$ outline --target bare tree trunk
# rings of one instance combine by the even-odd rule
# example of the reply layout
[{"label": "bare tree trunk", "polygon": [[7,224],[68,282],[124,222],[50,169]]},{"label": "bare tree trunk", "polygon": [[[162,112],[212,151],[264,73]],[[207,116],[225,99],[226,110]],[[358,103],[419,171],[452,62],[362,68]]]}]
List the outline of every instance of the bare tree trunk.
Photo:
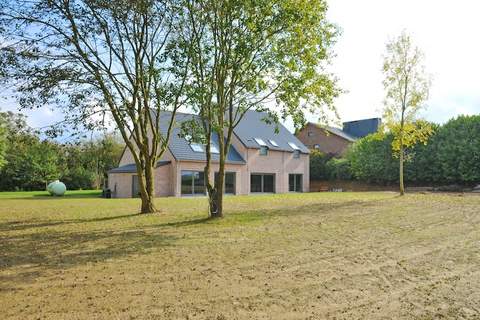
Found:
[{"label": "bare tree trunk", "polygon": [[[206,181],[207,194],[209,203],[209,213],[210,217],[215,217],[217,210],[216,198],[217,190],[217,182],[215,178],[213,182],[213,186],[210,180],[211,162],[211,153],[206,151],[206,165],[204,169],[204,173]],[[210,138],[212,133],[207,132],[207,139],[206,150],[210,150],[211,142]]]},{"label": "bare tree trunk", "polygon": [[151,213],[155,213],[157,210],[153,202],[154,198],[154,179],[153,175],[154,171],[154,167],[147,160],[147,164],[144,169],[137,170],[139,186],[141,201],[141,213],[144,214]]},{"label": "bare tree trunk", "polygon": [[145,197],[142,196],[141,201],[142,199],[141,209],[141,213],[143,214],[154,213],[157,211],[155,207],[153,202],[153,198],[148,195]]},{"label": "bare tree trunk", "polygon": [[402,196],[405,194],[404,183],[404,113],[405,107],[402,107],[401,123],[400,132],[400,149],[399,162],[400,160],[399,167],[399,186],[400,196]]},{"label": "bare tree trunk", "polygon": [[224,183],[225,169],[224,162],[225,164],[224,157],[220,154],[220,159],[218,177],[217,185],[216,190],[216,196],[214,200],[216,207],[217,211],[213,214],[212,215],[213,218],[218,218],[223,217],[223,205]]},{"label": "bare tree trunk", "polygon": [[402,197],[405,193],[404,182],[404,150],[403,141],[401,141],[400,149],[400,153],[399,176],[399,181],[400,185],[399,186],[400,190],[400,194]]},{"label": "bare tree trunk", "polygon": [[219,148],[220,146],[219,155],[219,168],[218,175],[216,183],[216,192],[214,196],[213,203],[215,207],[216,211],[211,213],[211,218],[219,218],[223,217],[223,199],[224,187],[225,165],[225,154],[226,156],[224,138],[223,132],[219,132]]}]

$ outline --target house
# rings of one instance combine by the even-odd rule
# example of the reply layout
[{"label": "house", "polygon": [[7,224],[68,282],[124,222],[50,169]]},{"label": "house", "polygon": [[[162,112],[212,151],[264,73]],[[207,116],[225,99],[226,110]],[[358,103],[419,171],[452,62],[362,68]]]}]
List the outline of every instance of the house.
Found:
[{"label": "house", "polygon": [[318,150],[326,154],[329,154],[333,156],[340,156],[345,153],[349,145],[357,139],[377,131],[381,123],[381,118],[373,118],[371,119],[358,120],[343,123],[343,129],[327,126],[321,126],[321,125],[309,122],[296,134],[297,138],[306,146],[311,150]]},{"label": "house", "polygon": [[[309,150],[291,133],[279,123],[277,133],[275,124],[268,124],[261,120],[266,118],[267,114],[249,110],[235,129],[232,139],[232,143],[227,156],[225,170],[225,192],[229,194],[244,195],[248,194],[265,193],[309,192]],[[155,192],[157,197],[170,196],[184,196],[205,195],[206,190],[205,185],[204,169],[206,158],[204,145],[192,143],[180,136],[180,123],[196,118],[193,114],[177,113],[175,117],[175,124],[167,150],[155,168]],[[130,150],[126,148],[122,156],[118,167],[108,172],[108,184],[113,197],[122,198],[134,197],[138,195],[138,178],[135,165]],[[218,169],[218,136],[213,136],[212,141],[212,180]],[[170,115],[166,114],[160,117],[161,128],[165,128]]]}]

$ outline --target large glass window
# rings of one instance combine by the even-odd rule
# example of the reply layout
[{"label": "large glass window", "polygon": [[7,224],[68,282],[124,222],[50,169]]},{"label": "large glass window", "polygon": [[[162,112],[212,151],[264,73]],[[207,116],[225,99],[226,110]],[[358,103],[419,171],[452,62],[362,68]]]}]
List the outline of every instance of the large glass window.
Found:
[{"label": "large glass window", "polygon": [[135,198],[140,196],[139,184],[138,175],[133,175],[132,178],[132,197]]},{"label": "large glass window", "polygon": [[[227,194],[235,194],[236,174],[235,172],[227,172],[225,173],[224,182],[224,193]],[[215,172],[215,184],[218,178],[218,172]]]},{"label": "large glass window", "polygon": [[204,172],[198,171],[181,171],[181,195],[201,195],[205,194],[205,185]]},{"label": "large glass window", "polygon": [[251,174],[251,192],[262,192],[262,175]]},{"label": "large glass window", "polygon": [[201,194],[205,194],[205,185],[204,172],[193,172],[194,186],[194,188],[193,193],[198,195]]},{"label": "large glass window", "polygon": [[251,177],[251,187],[250,192],[254,193],[258,192],[273,193],[275,192],[275,175],[273,174],[252,174]]},{"label": "large glass window", "polygon": [[263,192],[273,193],[274,191],[274,175],[263,175]]},{"label": "large glass window", "polygon": [[292,192],[302,192],[303,176],[302,174],[289,174],[289,191]]}]

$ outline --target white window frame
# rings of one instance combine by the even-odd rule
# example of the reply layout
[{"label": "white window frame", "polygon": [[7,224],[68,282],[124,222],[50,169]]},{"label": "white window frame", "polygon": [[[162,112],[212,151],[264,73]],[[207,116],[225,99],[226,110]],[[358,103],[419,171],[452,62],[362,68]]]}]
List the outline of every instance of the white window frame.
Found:
[{"label": "white window frame", "polygon": [[300,150],[300,149],[296,144],[292,142],[288,142],[289,145],[292,149],[296,150]]},{"label": "white window frame", "polygon": [[254,138],[254,139],[258,145],[263,146],[267,146],[267,145],[263,139],[259,138]]},{"label": "white window frame", "polygon": [[190,145],[191,149],[195,152],[203,152],[205,151],[203,145],[198,143],[190,143]]},{"label": "white window frame", "polygon": [[275,147],[279,147],[279,146],[275,140],[271,140],[271,138],[269,141],[271,145],[273,145]]}]

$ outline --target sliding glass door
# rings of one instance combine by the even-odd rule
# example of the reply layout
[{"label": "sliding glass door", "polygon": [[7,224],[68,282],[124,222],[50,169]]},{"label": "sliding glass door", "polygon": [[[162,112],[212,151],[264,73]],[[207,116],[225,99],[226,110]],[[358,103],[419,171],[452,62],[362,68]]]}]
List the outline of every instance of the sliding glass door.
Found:
[{"label": "sliding glass door", "polygon": [[292,192],[302,192],[303,176],[302,174],[289,174],[289,191]]},{"label": "sliding glass door", "polygon": [[205,185],[204,172],[198,171],[181,171],[181,195],[205,195],[206,191]]},{"label": "sliding glass door", "polygon": [[253,193],[275,193],[275,175],[273,174],[251,174],[251,180],[250,178],[251,185],[250,192]]}]

